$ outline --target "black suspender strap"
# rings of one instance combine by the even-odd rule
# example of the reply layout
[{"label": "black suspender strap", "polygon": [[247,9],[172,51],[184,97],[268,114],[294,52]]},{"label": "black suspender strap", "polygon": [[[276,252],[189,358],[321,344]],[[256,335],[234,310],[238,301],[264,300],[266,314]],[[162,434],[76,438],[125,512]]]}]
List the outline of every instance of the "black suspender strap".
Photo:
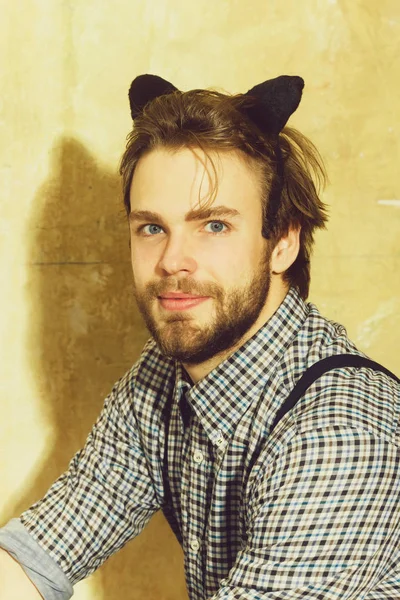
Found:
[{"label": "black suspender strap", "polygon": [[367,367],[384,373],[399,383],[400,379],[390,371],[378,363],[369,359],[357,355],[349,354],[339,354],[321,360],[313,365],[302,375],[277,413],[271,427],[270,434],[279,422],[295,405],[309,387],[324,374],[330,370],[345,367]]},{"label": "black suspender strap", "polygon": [[178,541],[181,545],[182,541],[182,537],[179,524],[174,511],[172,495],[168,473],[168,460],[169,438],[169,433],[171,417],[173,405],[173,395],[168,398],[165,410],[165,435],[162,473],[164,492],[164,497],[161,506],[162,511]]}]

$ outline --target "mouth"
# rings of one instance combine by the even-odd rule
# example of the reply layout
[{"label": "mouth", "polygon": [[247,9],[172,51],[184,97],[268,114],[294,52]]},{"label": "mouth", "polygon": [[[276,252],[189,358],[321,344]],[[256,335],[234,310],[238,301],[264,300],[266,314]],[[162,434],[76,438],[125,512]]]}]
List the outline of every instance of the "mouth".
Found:
[{"label": "mouth", "polygon": [[209,297],[197,296],[186,294],[177,293],[175,294],[169,293],[158,297],[159,302],[164,309],[172,311],[187,310],[192,308],[200,304],[209,299]]}]

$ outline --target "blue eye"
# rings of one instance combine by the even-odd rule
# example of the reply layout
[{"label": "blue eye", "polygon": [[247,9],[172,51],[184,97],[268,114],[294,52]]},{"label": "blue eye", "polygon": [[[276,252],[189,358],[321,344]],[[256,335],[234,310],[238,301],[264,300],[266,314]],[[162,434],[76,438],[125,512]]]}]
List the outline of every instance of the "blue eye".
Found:
[{"label": "blue eye", "polygon": [[[228,228],[229,230],[229,226],[225,223],[221,221],[209,221],[206,225],[206,226],[212,224],[217,224],[218,226],[222,226]],[[216,231],[215,230],[210,232],[211,233],[215,235],[226,233],[226,232],[220,229]]]},{"label": "blue eye", "polygon": [[[161,229],[161,227],[155,224],[146,224],[138,229],[138,232],[142,233],[146,227],[152,228]],[[144,233],[145,236],[152,236],[152,234],[157,233],[159,233],[156,231],[155,233],[154,230],[149,230],[152,232],[150,233]]]}]

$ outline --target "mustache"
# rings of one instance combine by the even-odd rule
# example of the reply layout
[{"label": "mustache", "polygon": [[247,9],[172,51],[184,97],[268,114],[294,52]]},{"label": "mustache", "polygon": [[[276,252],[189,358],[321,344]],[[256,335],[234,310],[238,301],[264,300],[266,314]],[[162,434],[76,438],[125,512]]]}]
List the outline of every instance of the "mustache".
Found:
[{"label": "mustache", "polygon": [[170,279],[162,282],[149,282],[146,286],[146,296],[151,297],[157,297],[163,294],[174,292],[179,292],[185,294],[190,294],[202,296],[208,296],[212,297],[221,295],[221,290],[219,286],[213,283],[201,284],[188,279],[174,280]]}]

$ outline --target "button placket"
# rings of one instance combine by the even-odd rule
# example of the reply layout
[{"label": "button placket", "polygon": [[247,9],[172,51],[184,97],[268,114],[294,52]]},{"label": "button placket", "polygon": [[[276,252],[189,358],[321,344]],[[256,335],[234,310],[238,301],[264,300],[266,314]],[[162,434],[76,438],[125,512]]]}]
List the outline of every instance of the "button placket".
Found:
[{"label": "button placket", "polygon": [[197,574],[199,581],[202,581],[203,576],[202,569],[202,557],[203,539],[206,516],[206,509],[207,489],[209,472],[208,465],[208,439],[199,421],[194,417],[192,422],[190,451],[187,456],[187,468],[186,472],[188,479],[187,498],[185,498],[185,506],[187,510],[185,517],[185,534],[184,547],[186,547],[187,556],[187,560],[193,573]]}]

